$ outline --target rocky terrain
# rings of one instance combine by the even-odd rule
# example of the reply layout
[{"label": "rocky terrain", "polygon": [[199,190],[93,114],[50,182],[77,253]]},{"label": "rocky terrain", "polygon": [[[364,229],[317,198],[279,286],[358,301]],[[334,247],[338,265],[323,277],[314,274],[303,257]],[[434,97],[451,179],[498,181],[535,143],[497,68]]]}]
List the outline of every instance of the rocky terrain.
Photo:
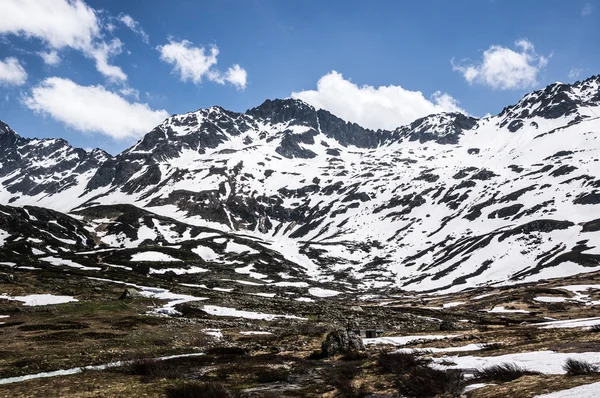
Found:
[{"label": "rocky terrain", "polygon": [[[297,100],[270,100],[241,114],[214,107],[168,118],[129,149],[117,155],[74,148],[61,139],[24,139],[2,122],[0,126],[0,336],[0,396],[122,396],[307,396],[516,396],[531,397],[562,390],[600,382],[600,319],[595,311],[600,302],[600,175],[600,75],[570,85],[557,83],[531,93],[497,115],[479,119],[456,113],[431,115],[391,131],[370,131]],[[569,359],[578,364],[564,367]]]}]

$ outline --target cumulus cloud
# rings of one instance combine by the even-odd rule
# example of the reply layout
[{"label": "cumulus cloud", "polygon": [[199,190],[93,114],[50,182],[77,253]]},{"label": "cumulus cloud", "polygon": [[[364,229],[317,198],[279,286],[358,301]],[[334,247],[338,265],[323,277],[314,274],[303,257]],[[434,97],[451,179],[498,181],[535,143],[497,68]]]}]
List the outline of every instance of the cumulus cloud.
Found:
[{"label": "cumulus cloud", "polygon": [[224,79],[234,85],[239,89],[245,89],[247,82],[247,72],[237,64],[234,64],[233,67],[228,68],[225,74]]},{"label": "cumulus cloud", "polygon": [[428,100],[420,91],[412,91],[393,85],[376,87],[368,86],[359,86],[346,79],[339,72],[333,71],[320,78],[317,84],[317,90],[311,90],[292,93],[292,97],[306,102],[317,108],[328,110],[342,119],[350,121],[372,129],[393,129],[430,114],[444,112],[466,112],[458,106],[458,101],[446,93],[436,92]]},{"label": "cumulus cloud", "polygon": [[101,85],[93,86],[81,86],[68,79],[56,77],[51,77],[46,79],[32,89],[30,94],[21,98],[24,105],[36,112],[49,116],[76,130],[83,132],[95,132],[107,135],[116,139],[135,138],[141,136],[149,131],[167,117],[168,113],[164,110],[154,110],[144,103],[130,102],[118,94],[110,91]]},{"label": "cumulus cloud", "polygon": [[13,85],[17,86],[22,85],[26,82],[27,78],[27,73],[17,59],[13,57],[8,57],[4,61],[0,60],[0,85]]},{"label": "cumulus cloud", "polygon": [[245,89],[247,80],[247,74],[245,70],[236,64],[230,67],[224,74],[215,68],[217,61],[219,50],[216,46],[211,46],[208,50],[203,47],[195,47],[189,40],[183,40],[179,42],[170,39],[168,44],[162,46],[158,46],[157,49],[160,53],[160,59],[169,64],[173,65],[173,72],[179,75],[181,82],[191,81],[196,84],[200,84],[205,79],[221,84],[228,82],[234,85],[239,89]]},{"label": "cumulus cloud", "polygon": [[1,0],[0,5],[0,35],[11,34],[41,40],[50,50],[60,50],[64,48],[71,48],[81,52],[87,57],[95,60],[98,71],[110,79],[124,81],[127,76],[119,67],[108,64],[108,57],[119,53],[116,47],[111,44],[106,44],[102,39],[102,26],[95,10],[87,5],[81,0]]},{"label": "cumulus cloud", "polygon": [[53,51],[43,52],[38,52],[38,55],[43,59],[44,63],[51,66],[55,66],[59,64],[61,60],[60,57],[56,51],[52,50]]},{"label": "cumulus cloud", "polygon": [[493,45],[483,53],[483,59],[478,63],[474,64],[462,65],[455,63],[454,59],[451,60],[453,70],[462,73],[464,77],[470,84],[475,83],[486,85],[494,89],[508,90],[511,89],[525,89],[533,87],[537,84],[537,75],[541,69],[547,65],[549,57],[542,56],[536,53],[534,46],[531,42],[525,39],[522,39],[515,42],[517,51],[497,45]]},{"label": "cumulus cloud", "polygon": [[130,16],[126,14],[119,14],[118,20],[135,33],[140,36],[145,43],[149,43],[149,37],[147,33],[142,29],[138,21],[135,20]]}]

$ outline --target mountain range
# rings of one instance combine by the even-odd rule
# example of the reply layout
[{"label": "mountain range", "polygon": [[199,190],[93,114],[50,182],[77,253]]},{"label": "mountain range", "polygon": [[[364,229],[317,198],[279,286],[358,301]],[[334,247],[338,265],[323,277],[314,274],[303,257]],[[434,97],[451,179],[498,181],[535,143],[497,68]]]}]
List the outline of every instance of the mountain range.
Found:
[{"label": "mountain range", "polygon": [[557,83],[525,95],[517,104],[504,108],[500,114],[479,119],[458,113],[433,114],[391,131],[367,129],[296,99],[270,100],[241,114],[216,106],[170,117],[116,157],[98,149],[88,151],[73,147],[61,139],[30,139],[21,137],[5,123],[0,124],[0,259],[24,266],[48,266],[104,270],[118,267],[200,283],[208,272],[232,275],[245,274],[248,278],[293,286],[325,286],[334,291],[396,291],[449,292],[482,286],[513,284],[600,270],[600,145],[600,75],[572,84]]}]

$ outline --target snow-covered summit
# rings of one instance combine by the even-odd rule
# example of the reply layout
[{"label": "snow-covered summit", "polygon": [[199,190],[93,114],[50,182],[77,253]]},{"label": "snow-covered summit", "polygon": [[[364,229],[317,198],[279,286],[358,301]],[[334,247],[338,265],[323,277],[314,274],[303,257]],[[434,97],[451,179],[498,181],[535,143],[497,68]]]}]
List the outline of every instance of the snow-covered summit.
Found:
[{"label": "snow-covered summit", "polygon": [[62,140],[26,140],[14,135],[0,135],[0,200],[17,205],[32,204],[62,211],[128,204],[186,223],[270,241],[270,247],[307,270],[307,278],[341,278],[364,287],[396,286],[419,290],[450,290],[485,284],[501,284],[600,269],[600,255],[595,246],[600,210],[600,119],[600,78],[596,76],[571,85],[554,84],[524,96],[517,104],[505,108],[499,115],[478,119],[457,113],[430,115],[393,131],[372,131],[294,99],[268,100],[242,114],[215,107],[169,117],[130,148],[116,156],[74,149]]}]

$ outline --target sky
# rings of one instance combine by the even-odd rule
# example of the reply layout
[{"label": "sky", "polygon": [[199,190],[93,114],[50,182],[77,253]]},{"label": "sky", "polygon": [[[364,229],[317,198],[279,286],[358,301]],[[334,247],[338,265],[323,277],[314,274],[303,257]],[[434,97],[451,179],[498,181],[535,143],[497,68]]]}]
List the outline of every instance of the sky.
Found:
[{"label": "sky", "polygon": [[216,105],[241,113],[269,99],[294,97],[371,129],[392,129],[432,113],[457,111],[478,117],[499,113],[504,107],[515,103],[526,93],[556,82],[575,82],[600,73],[600,0],[477,0],[435,0],[411,1],[377,0],[285,0],[168,0],[0,0],[0,118],[23,137],[62,137],[75,146],[89,149],[98,147],[115,154],[128,147],[169,116]]}]

